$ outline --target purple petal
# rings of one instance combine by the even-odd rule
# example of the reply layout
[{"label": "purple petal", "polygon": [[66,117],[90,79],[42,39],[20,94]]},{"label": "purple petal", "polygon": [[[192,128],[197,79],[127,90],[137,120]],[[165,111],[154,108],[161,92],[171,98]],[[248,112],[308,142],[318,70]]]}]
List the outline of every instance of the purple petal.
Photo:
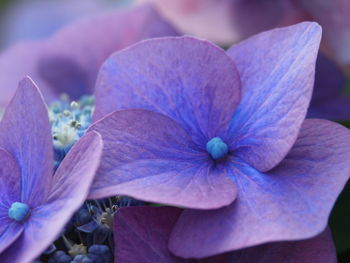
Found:
[{"label": "purple petal", "polygon": [[117,211],[114,218],[114,232],[119,234],[114,235],[115,243],[115,260],[120,263],[134,262],[145,263],[163,262],[172,263],[181,263],[183,260],[172,255],[167,248],[167,241],[171,230],[182,210],[177,208],[165,207],[126,207]]},{"label": "purple petal", "polygon": [[3,208],[7,209],[11,206],[13,202],[20,201],[21,199],[21,179],[20,170],[16,161],[5,149],[0,148],[0,209]]},{"label": "purple petal", "polygon": [[169,24],[165,22],[151,6],[146,5],[140,7],[113,12],[76,22],[65,28],[51,38],[44,42],[30,43],[17,45],[5,52],[0,58],[0,78],[2,85],[2,95],[0,101],[0,105],[6,103],[13,94],[18,81],[26,75],[30,75],[40,87],[45,87],[43,93],[46,99],[52,100],[54,96],[66,92],[74,99],[92,92],[94,87],[98,70],[105,59],[114,52],[146,38],[173,35],[177,35]]},{"label": "purple petal", "polygon": [[133,263],[131,262],[146,263],[162,262],[171,263],[215,263],[230,262],[232,254],[226,254],[204,259],[198,261],[185,259],[174,256],[167,248],[169,236],[174,225],[182,210],[178,208],[168,207],[128,207],[120,209],[115,215],[114,224],[114,232],[119,234],[114,236],[115,242],[115,249],[116,261],[120,263]]},{"label": "purple petal", "polygon": [[314,21],[315,19],[317,21],[323,26],[325,39],[334,53],[335,53],[337,59],[342,63],[349,64],[350,62],[350,52],[349,48],[350,42],[350,22],[349,18],[350,8],[350,2],[347,0],[334,0],[330,1],[318,0],[298,0],[304,9],[312,16]]},{"label": "purple petal", "polygon": [[335,249],[329,229],[326,229],[323,233],[311,239],[301,241],[285,242],[279,242],[266,244],[241,250],[231,253],[230,261],[222,261],[224,262],[247,263],[270,263],[274,262],[303,263],[335,263],[337,262]]},{"label": "purple petal", "polygon": [[295,145],[285,159],[274,169],[264,174],[244,164],[233,163],[232,168],[236,170],[236,181],[238,189],[238,196],[233,204],[220,210],[204,211],[186,210],[179,219],[170,241],[170,248],[177,255],[185,257],[202,257],[272,241],[306,239],[319,233],[325,228],[330,211],[336,199],[350,175],[350,134],[349,130],[337,124],[328,121],[316,120],[305,120]]},{"label": "purple petal", "polygon": [[315,88],[308,112],[308,117],[317,118],[325,118],[333,120],[350,120],[350,94],[347,94],[346,87],[346,76],[336,64],[321,54],[319,54],[316,67],[315,84]]},{"label": "purple petal", "polygon": [[21,170],[21,201],[28,204],[31,208],[41,204],[47,196],[52,177],[53,167],[53,150],[51,134],[51,129],[48,117],[47,109],[40,92],[31,79],[27,77],[20,82],[15,95],[6,109],[4,116],[0,124],[0,146],[8,151],[16,160]]},{"label": "purple petal", "polygon": [[23,226],[19,223],[16,222],[8,217],[8,210],[4,209],[1,206],[0,211],[0,260],[1,258],[1,253],[6,249],[13,243],[16,241],[23,231]]},{"label": "purple petal", "polygon": [[101,133],[104,143],[104,152],[102,157],[101,164],[90,192],[89,198],[96,199],[113,195],[127,195],[139,199],[154,202],[196,208],[216,208],[230,204],[236,197],[236,188],[233,181],[228,178],[226,170],[220,167],[212,168],[212,161],[207,152],[193,144],[190,137],[176,122],[164,115],[144,110],[121,110],[113,113],[94,124],[90,129]]},{"label": "purple petal", "polygon": [[200,145],[205,145],[212,137],[224,137],[229,123],[240,98],[240,83],[238,73],[232,61],[223,50],[208,42],[189,37],[180,37],[149,40],[137,44],[110,57],[101,68],[97,82],[95,120],[115,110],[121,109],[140,108],[158,112],[168,116],[180,123]]},{"label": "purple petal", "polygon": [[34,259],[50,245],[58,236],[61,232],[64,226],[74,213],[81,205],[86,198],[90,186],[98,166],[103,146],[100,136],[96,132],[91,132],[82,137],[73,147],[69,152],[56,172],[51,192],[46,204],[32,210],[30,217],[24,224],[25,229],[23,235],[0,256],[0,261],[5,263],[10,262],[29,262]]},{"label": "purple petal", "polygon": [[242,80],[242,99],[233,118],[230,129],[232,146],[235,150],[235,154],[260,171],[266,171],[277,165],[284,157],[293,145],[305,116],[311,96],[314,78],[315,63],[321,35],[321,28],[315,23],[306,22],[289,27],[274,30],[259,34],[231,48],[228,53],[236,64]]},{"label": "purple petal", "polygon": [[328,229],[318,236],[309,240],[301,241],[271,243],[232,252],[198,260],[179,258],[170,253],[167,247],[168,239],[172,229],[181,212],[179,208],[163,207],[130,207],[121,209],[115,214],[114,228],[114,232],[119,234],[114,236],[115,240],[115,249],[116,261],[120,263],[138,262],[143,263],[164,262],[175,263],[221,263],[225,262],[246,263],[265,263],[278,262],[301,263],[336,263],[336,258],[335,249],[333,244],[331,235]]},{"label": "purple petal", "polygon": [[89,132],[80,139],[73,147],[58,168],[53,181],[48,201],[51,202],[60,199],[74,200],[74,204],[70,202],[70,207],[75,207],[79,208],[79,206],[84,200],[89,190],[91,182],[93,181],[96,171],[99,165],[103,147],[102,137],[97,132]]}]

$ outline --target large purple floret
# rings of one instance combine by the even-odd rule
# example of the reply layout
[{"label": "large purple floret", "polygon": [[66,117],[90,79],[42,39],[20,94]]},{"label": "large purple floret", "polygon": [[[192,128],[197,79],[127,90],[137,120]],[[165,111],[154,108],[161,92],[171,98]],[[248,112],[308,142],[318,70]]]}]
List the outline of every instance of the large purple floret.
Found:
[{"label": "large purple floret", "polygon": [[182,212],[170,236],[169,245],[172,252],[179,256],[187,258],[201,258],[266,242],[305,239],[316,235],[324,230],[330,210],[348,178],[350,173],[350,132],[336,123],[320,120],[305,120],[314,81],[315,65],[322,29],[315,23],[305,22],[290,27],[273,30],[255,36],[231,48],[227,53],[209,42],[189,37],[167,38],[144,41],[111,56],[102,67],[97,80],[95,122],[88,130],[101,132],[105,146],[101,164],[89,195],[92,199],[118,194],[131,196],[138,199],[188,208]]},{"label": "large purple floret", "polygon": [[81,205],[85,199],[99,163],[102,150],[102,141],[100,135],[94,132],[85,134],[71,149],[54,174],[53,149],[50,125],[46,106],[39,90],[28,77],[20,82],[16,93],[7,108],[0,124],[0,194],[1,198],[0,209],[0,259],[1,263],[29,262],[46,249],[57,237],[73,214]]}]

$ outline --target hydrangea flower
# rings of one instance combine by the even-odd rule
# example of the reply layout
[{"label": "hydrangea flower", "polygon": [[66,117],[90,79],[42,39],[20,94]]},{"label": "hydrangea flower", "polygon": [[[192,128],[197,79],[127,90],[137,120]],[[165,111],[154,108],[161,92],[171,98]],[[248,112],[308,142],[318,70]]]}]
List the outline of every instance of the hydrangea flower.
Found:
[{"label": "hydrangea flower", "polygon": [[5,106],[14,93],[19,80],[28,75],[38,84],[45,98],[49,103],[58,99],[62,93],[66,93],[74,100],[78,100],[81,96],[92,94],[94,87],[98,70],[105,59],[114,52],[146,38],[177,35],[175,30],[159,16],[157,12],[149,5],[145,5],[135,8],[126,8],[107,13],[78,21],[69,25],[45,41],[23,43],[13,46],[0,55],[0,73],[1,89],[0,106]]},{"label": "hydrangea flower", "polygon": [[325,120],[305,119],[314,81],[315,63],[321,36],[321,28],[315,23],[304,22],[294,26],[270,31],[255,36],[231,48],[227,53],[209,42],[189,37],[163,38],[144,41],[111,56],[102,67],[97,80],[95,120],[105,117],[93,124],[88,130],[101,132],[105,146],[100,166],[90,192],[89,198],[101,198],[108,195],[120,194],[147,201],[185,207],[174,228],[169,240],[169,247],[176,255],[187,258],[201,258],[268,242],[309,238],[323,231],[327,223],[328,215],[337,197],[350,175],[350,132],[340,125]]},{"label": "hydrangea flower", "polygon": [[270,263],[274,262],[303,263],[315,262],[320,263],[337,263],[336,255],[330,231],[328,229],[321,234],[309,240],[271,243],[227,253],[220,255],[198,260],[184,259],[179,258],[171,254],[167,248],[167,243],[172,229],[181,213],[181,209],[166,207],[143,207],[141,208],[123,208],[115,215],[114,231],[119,234],[115,236],[115,248],[116,262],[122,263],[131,262],[136,262],[151,263],[156,262],[179,263],[221,263],[225,262],[244,263]]},{"label": "hydrangea flower", "polygon": [[7,107],[0,125],[0,193],[1,197],[0,210],[0,261],[4,263],[23,262],[30,262],[50,245],[60,233],[63,227],[85,199],[99,163],[102,150],[102,141],[98,133],[88,133],[79,140],[73,147],[62,162],[54,175],[53,146],[47,109],[39,90],[29,78],[25,78],[19,84],[16,94]]}]

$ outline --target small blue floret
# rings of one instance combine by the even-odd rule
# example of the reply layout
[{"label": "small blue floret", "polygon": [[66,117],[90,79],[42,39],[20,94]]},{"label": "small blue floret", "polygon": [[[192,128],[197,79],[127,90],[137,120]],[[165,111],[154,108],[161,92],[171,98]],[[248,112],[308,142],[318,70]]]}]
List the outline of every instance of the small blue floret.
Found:
[{"label": "small blue floret", "polygon": [[219,159],[225,156],[228,152],[228,147],[226,143],[222,141],[222,139],[218,137],[214,137],[209,141],[207,142],[206,149],[213,159]]},{"label": "small blue floret", "polygon": [[30,211],[30,209],[28,205],[24,203],[18,202],[14,202],[9,209],[8,214],[10,218],[15,220],[19,222],[23,221],[28,215]]}]

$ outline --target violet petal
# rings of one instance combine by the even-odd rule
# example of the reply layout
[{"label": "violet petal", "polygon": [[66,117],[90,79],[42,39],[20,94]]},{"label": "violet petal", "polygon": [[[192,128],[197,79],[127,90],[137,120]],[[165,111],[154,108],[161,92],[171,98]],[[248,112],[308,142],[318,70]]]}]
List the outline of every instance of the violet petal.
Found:
[{"label": "violet petal", "polygon": [[85,199],[99,163],[100,156],[102,152],[102,141],[99,135],[95,132],[91,132],[82,137],[72,148],[61,164],[56,173],[49,198],[45,204],[32,210],[30,216],[24,224],[25,228],[23,233],[4,253],[0,255],[0,261],[4,263],[21,262],[29,262],[33,260],[51,244],[58,236],[75,211],[79,208]]},{"label": "violet petal", "polygon": [[119,234],[114,236],[115,240],[115,249],[116,261],[120,263],[131,263],[135,262],[150,263],[156,262],[179,263],[221,263],[225,262],[246,263],[265,263],[278,262],[301,263],[336,263],[336,255],[330,231],[327,229],[321,234],[311,239],[301,241],[281,242],[271,243],[230,252],[203,259],[185,259],[174,256],[168,249],[167,245],[170,233],[182,210],[172,207],[129,207],[120,209],[115,215],[114,228],[114,232]]},{"label": "violet petal", "polygon": [[261,171],[266,171],[277,165],[289,151],[297,137],[301,125],[305,117],[311,96],[314,78],[315,63],[321,36],[321,28],[315,23],[305,22],[292,26],[273,30],[259,34],[232,47],[228,52],[236,65],[240,74],[242,83],[242,99],[232,120],[230,131],[231,135],[231,144],[238,156],[254,167]]},{"label": "violet petal", "polygon": [[52,177],[53,169],[53,148],[51,134],[51,130],[46,105],[39,90],[28,76],[20,82],[15,95],[7,107],[0,125],[0,146],[8,151],[16,160],[21,170],[21,201],[33,207],[41,204],[47,196]]},{"label": "violet petal", "polygon": [[171,254],[167,247],[167,240],[176,221],[182,210],[178,208],[166,207],[126,207],[117,211],[114,218],[114,232],[119,234],[114,235],[115,245],[115,261],[122,263],[140,262],[145,263],[163,262],[172,263],[182,263],[184,260]]},{"label": "violet petal", "polygon": [[234,182],[228,178],[227,171],[222,167],[212,167],[213,161],[206,151],[193,144],[189,135],[176,122],[164,115],[146,110],[123,110],[114,112],[91,126],[89,130],[94,130],[100,133],[104,141],[104,151],[100,166],[90,192],[89,198],[96,199],[117,194],[131,196],[137,199],[153,202],[203,209],[216,208],[230,204],[236,197],[236,188]]},{"label": "violet petal", "polygon": [[224,51],[209,42],[189,37],[179,37],[148,40],[135,45],[111,56],[102,67],[99,73],[96,90],[96,110],[94,116],[96,120],[115,110],[122,109],[139,108],[161,113],[170,117],[184,127],[199,145],[204,145],[215,136],[225,139],[227,129],[240,98],[240,82],[238,73],[234,64]]},{"label": "violet petal", "polygon": [[1,253],[6,249],[13,243],[16,241],[23,231],[23,227],[20,223],[16,222],[8,217],[8,209],[3,209],[1,206],[0,211],[0,260],[1,258]]},{"label": "violet petal", "polygon": [[17,201],[21,201],[21,179],[20,170],[18,165],[16,161],[11,155],[11,154],[4,149],[0,147],[0,208],[9,208],[12,204],[12,203]]},{"label": "violet petal", "polygon": [[304,263],[336,263],[337,261],[335,248],[332,239],[331,231],[327,228],[323,233],[313,238],[305,240],[299,241],[280,242],[270,243],[241,250],[231,253],[230,261],[224,261],[224,262],[247,263],[269,263],[273,262]]},{"label": "violet petal", "polygon": [[326,226],[329,214],[335,201],[350,176],[350,131],[338,124],[323,120],[312,119],[305,121],[295,145],[285,159],[274,169],[264,174],[244,164],[233,163],[231,168],[236,170],[236,180],[238,191],[237,199],[231,205],[219,210],[206,211],[186,210],[179,219],[170,240],[170,248],[177,255],[185,257],[203,257],[268,242],[283,240],[292,240],[309,238],[321,232]]}]

